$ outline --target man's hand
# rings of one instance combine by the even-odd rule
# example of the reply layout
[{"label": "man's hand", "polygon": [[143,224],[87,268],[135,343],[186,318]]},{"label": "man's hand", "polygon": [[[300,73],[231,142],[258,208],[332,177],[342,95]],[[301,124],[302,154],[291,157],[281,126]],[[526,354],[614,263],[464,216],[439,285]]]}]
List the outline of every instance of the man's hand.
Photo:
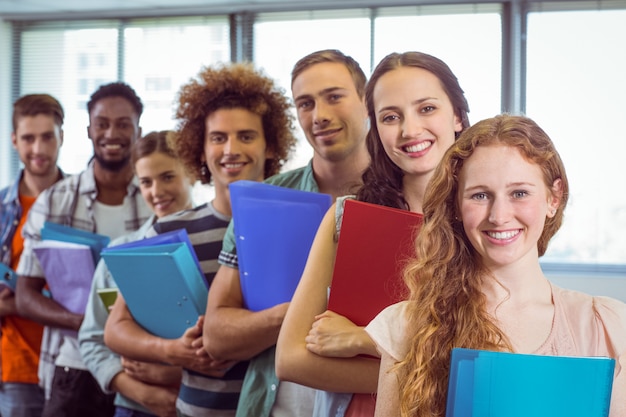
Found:
[{"label": "man's hand", "polygon": [[180,366],[167,365],[138,361],[129,359],[122,357],[121,362],[125,372],[132,377],[148,384],[166,386],[171,386],[176,387],[180,385],[182,375]]},{"label": "man's hand", "polygon": [[202,334],[204,323],[204,316],[200,316],[195,325],[187,329],[183,335],[178,339],[173,340],[168,345],[166,349],[166,353],[169,359],[168,362],[207,375],[214,377],[222,377],[237,361],[217,361],[210,357],[202,345]]},{"label": "man's hand", "polygon": [[15,297],[15,293],[8,288],[3,288],[0,292],[0,317],[3,317],[9,315],[17,314],[17,311]]}]

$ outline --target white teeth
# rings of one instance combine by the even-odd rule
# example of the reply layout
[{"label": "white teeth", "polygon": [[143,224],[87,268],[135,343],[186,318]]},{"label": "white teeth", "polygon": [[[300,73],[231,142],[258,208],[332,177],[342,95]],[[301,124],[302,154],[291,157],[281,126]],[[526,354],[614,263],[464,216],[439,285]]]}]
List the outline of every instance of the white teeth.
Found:
[{"label": "white teeth", "polygon": [[432,146],[432,142],[430,141],[425,141],[416,145],[408,146],[404,147],[404,150],[409,153],[419,152]]},{"label": "white teeth", "polygon": [[121,145],[119,144],[105,144],[104,147],[108,149],[120,149],[121,147]]},{"label": "white teeth", "polygon": [[500,240],[504,240],[509,239],[519,234],[519,230],[514,230],[516,231],[496,232],[487,232],[488,236],[492,238]]},{"label": "white teeth", "polygon": [[239,168],[243,166],[243,163],[226,163],[224,164],[225,168],[230,169],[235,169]]}]

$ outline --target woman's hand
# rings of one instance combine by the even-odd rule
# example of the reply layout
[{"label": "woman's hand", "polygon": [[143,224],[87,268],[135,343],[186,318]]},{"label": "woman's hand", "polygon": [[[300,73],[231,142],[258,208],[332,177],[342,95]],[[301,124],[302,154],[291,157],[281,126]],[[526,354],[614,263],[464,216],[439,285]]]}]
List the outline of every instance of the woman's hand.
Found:
[{"label": "woman's hand", "polygon": [[362,327],[357,326],[347,318],[331,311],[328,311],[316,316],[311,328],[305,339],[307,349],[312,352],[318,355],[328,357],[341,357],[346,358],[364,354],[379,357],[374,343]]}]

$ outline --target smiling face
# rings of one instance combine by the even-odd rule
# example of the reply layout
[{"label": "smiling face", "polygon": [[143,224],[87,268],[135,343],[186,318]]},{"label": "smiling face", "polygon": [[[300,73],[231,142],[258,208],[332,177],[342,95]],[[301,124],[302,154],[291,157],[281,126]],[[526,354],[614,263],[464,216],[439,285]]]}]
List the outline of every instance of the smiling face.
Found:
[{"label": "smiling face", "polygon": [[400,67],[381,75],[373,90],[374,109],[378,132],[384,149],[391,160],[407,175],[430,175],[437,165],[446,151],[454,142],[456,133],[462,130],[461,120],[454,114],[453,107],[438,78],[432,73],[424,69],[413,67]]},{"label": "smiling face", "polygon": [[271,153],[267,148],[261,116],[243,108],[217,109],[206,118],[206,123],[203,160],[207,165],[212,177],[215,188],[226,189],[230,183],[239,180],[263,181],[264,177],[264,168],[266,159],[271,157]]},{"label": "smiling face", "polygon": [[547,216],[552,218],[559,205],[559,201],[556,191],[560,186],[559,179],[549,188],[546,184],[541,170],[537,164],[527,161],[517,148],[504,145],[478,146],[465,162],[459,174],[459,186],[458,203],[464,230],[472,245],[488,268],[494,268],[527,262],[537,262],[538,257],[537,242],[542,233]]},{"label": "smiling face", "polygon": [[24,165],[24,169],[29,175],[38,176],[46,176],[55,172],[59,152],[63,139],[63,132],[60,126],[55,123],[54,117],[46,114],[38,114],[34,116],[23,116],[18,119],[15,132],[12,133],[12,143],[18,154],[21,161]]},{"label": "smiling face", "polygon": [[299,122],[309,143],[313,148],[315,153],[325,160],[337,162],[345,159],[351,155],[359,146],[363,146],[367,133],[367,113],[363,98],[358,95],[353,77],[343,63],[330,62],[312,65],[295,78],[292,84],[292,91],[297,112]]},{"label": "smiling face", "polygon": [[192,204],[191,199],[191,182],[182,165],[178,160],[162,152],[154,152],[137,160],[135,164],[135,171],[139,181],[141,194],[148,205],[153,211],[158,218],[186,209],[191,208]]},{"label": "smiling face", "polygon": [[131,145],[140,137],[139,117],[129,101],[121,97],[112,96],[100,99],[95,104],[90,114],[90,124],[88,128],[88,136],[92,140],[94,148],[94,157],[101,167],[110,171],[116,171],[128,165],[130,160]]}]

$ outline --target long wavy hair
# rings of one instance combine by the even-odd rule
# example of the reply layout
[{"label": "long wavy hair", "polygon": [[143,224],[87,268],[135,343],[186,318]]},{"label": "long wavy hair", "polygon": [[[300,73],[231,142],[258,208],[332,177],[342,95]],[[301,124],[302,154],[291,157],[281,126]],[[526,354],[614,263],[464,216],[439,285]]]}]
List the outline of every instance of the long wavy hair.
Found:
[{"label": "long wavy hair", "polygon": [[377,126],[373,94],[376,84],[384,74],[401,67],[412,67],[424,69],[430,72],[438,78],[443,89],[451,102],[456,116],[461,120],[463,129],[469,126],[468,112],[469,108],[467,101],[456,77],[448,66],[442,60],[424,53],[411,51],[403,53],[392,53],[383,58],[374,70],[366,87],[365,96],[370,123],[370,129],[366,141],[367,148],[371,158],[371,164],[362,174],[363,185],[357,193],[357,200],[403,209],[409,209],[403,194],[403,171],[389,158],[382,145]]},{"label": "long wavy hair", "polygon": [[416,256],[405,269],[404,277],[411,294],[407,312],[409,353],[396,367],[400,383],[401,415],[405,417],[444,417],[445,409],[451,348],[458,347],[503,351],[512,351],[511,343],[486,312],[486,301],[480,286],[490,274],[480,259],[465,233],[459,217],[458,190],[459,174],[464,164],[477,147],[500,144],[517,148],[528,161],[538,165],[541,169],[546,186],[551,191],[555,180],[561,179],[560,204],[555,216],[546,219],[543,231],[537,243],[539,257],[544,254],[550,240],[561,226],[569,189],[564,165],[549,136],[533,120],[522,116],[500,115],[477,123],[466,130],[447,152],[433,175],[426,192],[424,206],[424,223],[416,243]]},{"label": "long wavy hair", "polygon": [[177,153],[190,172],[203,183],[210,183],[211,179],[210,171],[203,175],[202,160],[206,130],[205,119],[214,112],[221,109],[242,108],[260,116],[267,146],[274,156],[265,160],[264,174],[265,178],[277,174],[295,149],[296,141],[294,134],[294,117],[290,110],[291,104],[283,89],[276,85],[274,81],[249,63],[221,64],[202,68],[198,75],[182,87],[178,94],[178,105],[176,116],[179,122],[178,133],[174,147]]}]

